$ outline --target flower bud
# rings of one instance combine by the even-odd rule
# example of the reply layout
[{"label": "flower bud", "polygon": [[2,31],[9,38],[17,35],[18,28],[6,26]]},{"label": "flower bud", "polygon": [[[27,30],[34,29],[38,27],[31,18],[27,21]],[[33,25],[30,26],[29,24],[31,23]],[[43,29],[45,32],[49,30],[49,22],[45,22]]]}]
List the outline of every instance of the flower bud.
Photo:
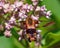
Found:
[{"label": "flower bud", "polygon": [[8,37],[12,36],[11,31],[6,30],[4,33],[5,36]]},{"label": "flower bud", "polygon": [[38,34],[39,33],[43,30],[37,30]]},{"label": "flower bud", "polygon": [[22,38],[20,36],[18,40],[21,41]]}]

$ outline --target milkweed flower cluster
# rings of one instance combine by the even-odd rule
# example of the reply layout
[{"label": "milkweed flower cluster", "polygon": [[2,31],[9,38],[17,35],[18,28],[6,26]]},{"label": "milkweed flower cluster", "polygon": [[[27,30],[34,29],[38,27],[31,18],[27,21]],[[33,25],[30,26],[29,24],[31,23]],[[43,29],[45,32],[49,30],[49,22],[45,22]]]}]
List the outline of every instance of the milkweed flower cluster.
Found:
[{"label": "milkweed flower cluster", "polygon": [[[13,28],[14,26],[20,24],[21,21],[25,21],[28,16],[31,16],[32,19],[34,19],[34,20],[39,20],[40,16],[45,16],[46,18],[49,18],[51,16],[51,11],[49,11],[46,9],[45,5],[42,6],[38,6],[38,2],[39,2],[39,0],[31,0],[32,1],[32,4],[24,3],[23,1],[18,1],[18,0],[15,1],[12,5],[10,2],[2,1],[2,0],[0,1],[0,10],[1,12],[0,12],[1,15],[4,17],[3,15],[8,14],[9,12],[10,16],[6,17],[10,19],[6,20],[6,22],[5,22],[5,29],[6,29],[4,33],[5,36],[11,36],[12,35],[10,29]],[[30,12],[34,12],[29,15]],[[36,26],[37,26],[37,23]],[[4,14],[2,15],[2,14]]]}]

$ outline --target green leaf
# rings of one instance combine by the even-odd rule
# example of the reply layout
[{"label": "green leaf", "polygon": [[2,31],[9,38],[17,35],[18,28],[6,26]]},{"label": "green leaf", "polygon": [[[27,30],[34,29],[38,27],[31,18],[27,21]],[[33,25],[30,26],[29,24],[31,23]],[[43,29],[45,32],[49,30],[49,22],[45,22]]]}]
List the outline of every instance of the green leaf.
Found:
[{"label": "green leaf", "polygon": [[49,11],[50,9],[52,13],[52,17],[54,18],[51,19],[54,19],[56,23],[58,28],[60,28],[60,5],[58,0],[43,0],[42,4],[46,5],[46,6]]},{"label": "green leaf", "polygon": [[11,38],[7,38],[3,36],[1,36],[0,39],[0,48],[14,48],[14,44],[12,42]]},{"label": "green leaf", "polygon": [[[12,34],[17,41],[19,37],[19,36],[14,28],[12,28],[11,31]],[[19,43],[23,46],[25,47],[23,48],[27,48],[28,44],[29,43],[25,40],[22,40],[17,42]]]}]

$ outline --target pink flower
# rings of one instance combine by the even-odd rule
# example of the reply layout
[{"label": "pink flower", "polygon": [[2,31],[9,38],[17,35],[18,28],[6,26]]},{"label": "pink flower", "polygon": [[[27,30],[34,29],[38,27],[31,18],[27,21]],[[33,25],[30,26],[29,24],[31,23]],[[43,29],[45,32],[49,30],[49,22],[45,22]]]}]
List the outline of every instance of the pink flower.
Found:
[{"label": "pink flower", "polygon": [[23,12],[21,13],[26,14],[26,10],[20,10],[20,12]]},{"label": "pink flower", "polygon": [[51,16],[51,11],[47,11],[46,14],[46,16]]},{"label": "pink flower", "polygon": [[13,27],[8,23],[5,23],[5,28],[9,30],[10,29]]},{"label": "pink flower", "polygon": [[37,16],[32,15],[31,18],[35,20],[38,20],[40,18]]},{"label": "pink flower", "polygon": [[13,4],[11,6],[10,4],[9,10],[12,11],[17,7]]},{"label": "pink flower", "polygon": [[48,18],[49,19],[52,14],[51,11],[48,11],[44,14],[46,14],[46,18]]},{"label": "pink flower", "polygon": [[47,15],[46,18],[50,19],[49,15],[48,17]]},{"label": "pink flower", "polygon": [[40,10],[42,11],[46,11],[47,10],[44,4],[43,6],[41,6]]},{"label": "pink flower", "polygon": [[22,38],[20,36],[18,40],[20,41]]},{"label": "pink flower", "polygon": [[1,7],[5,4],[4,3],[0,1],[0,5]]},{"label": "pink flower", "polygon": [[27,12],[30,12],[30,10],[27,10]]},{"label": "pink flower", "polygon": [[28,16],[24,14],[25,13],[19,12],[19,17],[22,19],[24,19]]},{"label": "pink flower", "polygon": [[6,0],[0,0],[2,2],[6,2]]},{"label": "pink flower", "polygon": [[33,6],[31,4],[30,6],[29,4],[28,9],[32,11],[33,10]]},{"label": "pink flower", "polygon": [[14,4],[10,5],[14,8],[16,8],[16,6]]},{"label": "pink flower", "polygon": [[38,5],[35,11],[40,11],[40,7]]},{"label": "pink flower", "polygon": [[19,17],[23,16],[24,14],[25,13],[19,12]]},{"label": "pink flower", "polygon": [[5,4],[3,6],[4,9],[8,9],[10,5],[9,4],[9,3]]},{"label": "pink flower", "polygon": [[21,17],[18,21],[20,21],[18,22],[22,21]]},{"label": "pink flower", "polygon": [[0,1],[0,9],[2,9],[4,4],[4,3]]},{"label": "pink flower", "polygon": [[9,9],[4,9],[5,14],[6,13],[9,12]]},{"label": "pink flower", "polygon": [[18,2],[20,1],[16,1],[14,4],[17,6],[15,7],[19,7],[23,5],[23,2],[22,1]]},{"label": "pink flower", "polygon": [[4,34],[7,38],[8,37],[12,36],[11,31],[5,30]]},{"label": "pink flower", "polygon": [[38,33],[42,32],[42,30],[37,30],[37,34]]},{"label": "pink flower", "polygon": [[5,14],[6,13],[10,11],[9,9],[10,5],[8,2],[7,4],[4,4],[3,6]]},{"label": "pink flower", "polygon": [[21,30],[17,33],[20,35],[22,35],[23,30]]},{"label": "pink flower", "polygon": [[9,21],[10,24],[16,23],[16,20],[13,15]]},{"label": "pink flower", "polygon": [[28,7],[28,4],[24,4],[26,5],[23,5],[22,9],[26,9],[27,11]]}]

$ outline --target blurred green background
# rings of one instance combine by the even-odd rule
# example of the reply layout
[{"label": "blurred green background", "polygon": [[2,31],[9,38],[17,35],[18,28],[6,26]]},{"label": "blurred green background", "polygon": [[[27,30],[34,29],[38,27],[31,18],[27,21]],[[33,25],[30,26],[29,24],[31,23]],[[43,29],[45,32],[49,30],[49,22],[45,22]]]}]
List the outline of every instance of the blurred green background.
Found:
[{"label": "blurred green background", "polygon": [[[47,19],[43,17],[42,16],[40,20],[44,20],[42,21],[44,22],[41,22],[39,26],[41,27],[37,29],[43,30],[42,31],[41,34],[42,38],[41,43],[41,48],[60,48],[60,0],[43,0],[43,1],[38,4],[41,5],[39,4],[44,5],[46,5],[46,7],[49,11],[50,9],[52,13],[51,18],[52,19]],[[13,36],[9,38],[3,37],[5,36],[0,36],[0,48],[29,48],[22,45],[20,44],[22,43],[18,42],[18,40]],[[56,24],[52,24],[46,27],[44,27],[42,26],[49,22],[51,21],[54,21],[55,23]],[[30,0],[25,0],[30,4],[31,3]],[[8,0],[12,2],[14,0]],[[45,22],[43,21],[47,21],[48,22]],[[13,32],[15,32],[14,30]],[[17,35],[16,34],[16,36],[17,36]],[[25,44],[25,43],[24,42],[24,44]],[[26,44],[26,46],[27,46],[27,45]],[[33,46],[34,46],[34,45],[33,44]]]}]

